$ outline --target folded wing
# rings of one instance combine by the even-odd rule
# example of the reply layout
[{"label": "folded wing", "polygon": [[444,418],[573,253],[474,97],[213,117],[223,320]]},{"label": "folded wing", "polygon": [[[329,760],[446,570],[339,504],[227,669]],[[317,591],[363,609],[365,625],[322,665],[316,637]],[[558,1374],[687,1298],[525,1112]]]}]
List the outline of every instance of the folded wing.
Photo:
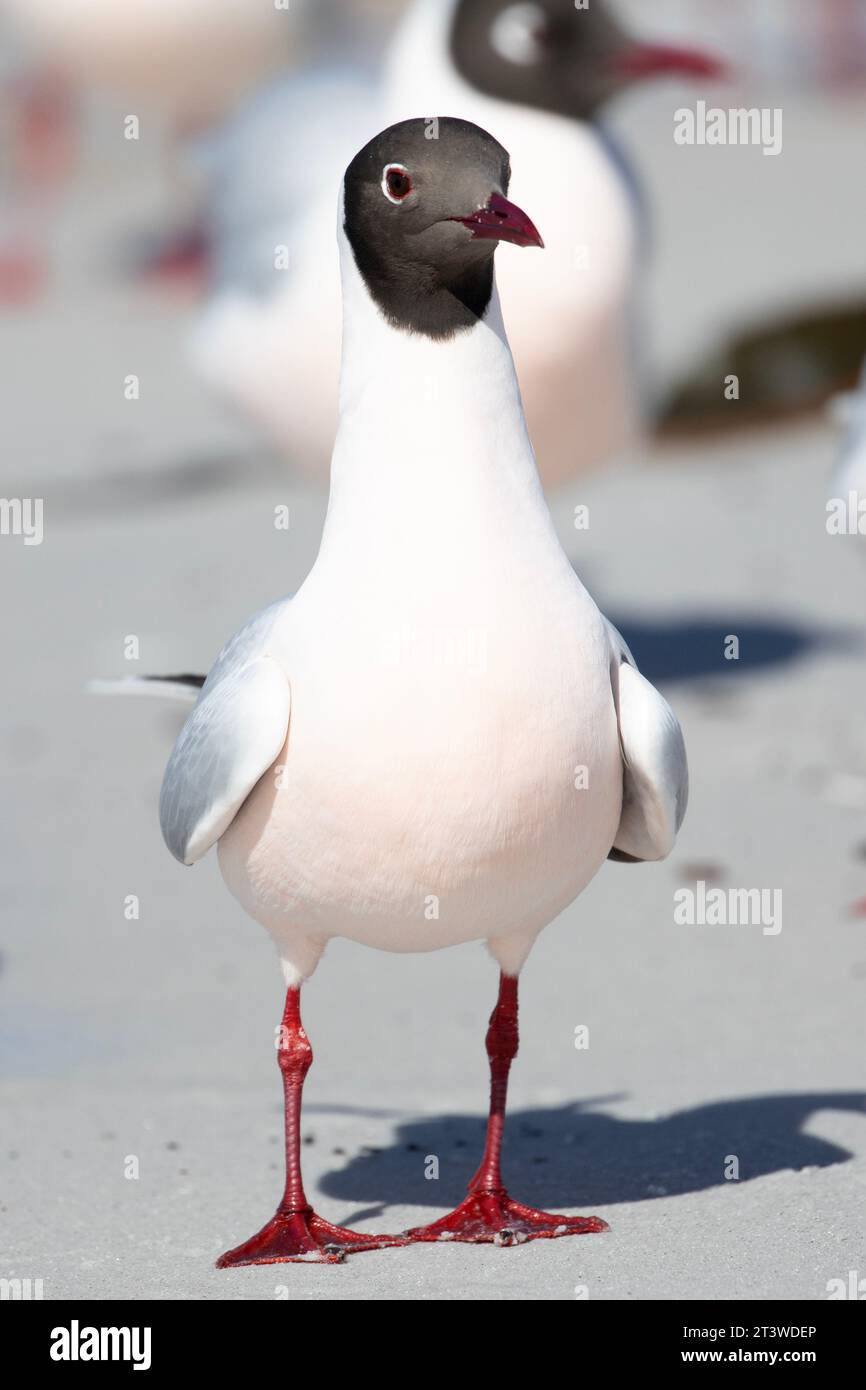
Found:
[{"label": "folded wing", "polygon": [[688,798],[688,772],[685,746],[680,726],[668,703],[640,673],[626,644],[615,628],[608,623],[612,652],[611,679],[617,714],[623,762],[623,800],[620,824],[609,857],[627,862],[660,860],[671,852],[684,817]]},{"label": "folded wing", "polygon": [[289,682],[281,666],[269,656],[261,656],[237,667],[212,673],[175,744],[164,777],[160,799],[160,821],[164,839],[172,854],[183,864],[194,864],[223,834],[258,781],[278,757],[287,736],[291,699]]}]

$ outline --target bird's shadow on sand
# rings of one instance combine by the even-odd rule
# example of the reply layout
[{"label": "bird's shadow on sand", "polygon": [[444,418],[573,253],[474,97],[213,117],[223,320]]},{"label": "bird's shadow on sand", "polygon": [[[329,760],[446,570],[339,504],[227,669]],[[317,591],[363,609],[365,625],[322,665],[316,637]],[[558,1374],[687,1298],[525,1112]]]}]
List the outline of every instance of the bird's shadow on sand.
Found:
[{"label": "bird's shadow on sand", "polygon": [[[672,682],[714,677],[733,682],[738,677],[760,670],[788,664],[820,652],[848,652],[854,655],[863,655],[863,634],[842,627],[821,631],[779,619],[758,619],[737,614],[652,621],[612,612],[611,620],[627,642],[641,671],[649,681]],[[726,643],[730,636],[737,636],[740,655],[734,660],[725,657]]]},{"label": "bird's shadow on sand", "polygon": [[[621,1119],[590,1107],[610,1100],[508,1113],[503,1163],[505,1182],[521,1201],[544,1208],[588,1208],[700,1191],[726,1182],[732,1156],[737,1158],[740,1182],[783,1170],[832,1166],[854,1157],[841,1146],[802,1131],[810,1116],[821,1109],[866,1112],[866,1092],[773,1095],[717,1102],[649,1120]],[[326,1175],[318,1186],[329,1197],[368,1204],[351,1219],[377,1215],[389,1204],[450,1207],[459,1202],[480,1158],[486,1122],[479,1117],[449,1115],[401,1123],[390,1146],[364,1150],[342,1169]],[[438,1159],[438,1181],[424,1177],[432,1158]]]}]

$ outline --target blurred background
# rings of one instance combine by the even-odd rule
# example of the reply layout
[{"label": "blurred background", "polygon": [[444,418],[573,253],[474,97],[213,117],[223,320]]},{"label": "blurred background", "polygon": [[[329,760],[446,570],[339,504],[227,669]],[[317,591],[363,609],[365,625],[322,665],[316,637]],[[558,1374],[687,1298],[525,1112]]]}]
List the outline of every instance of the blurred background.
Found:
[{"label": "blurred background", "polygon": [[[620,201],[625,270],[609,297],[628,340],[628,387],[611,414],[634,425],[545,473],[549,449],[570,458],[571,422],[546,408],[539,460],[560,537],[579,574],[682,718],[692,769],[692,805],[672,860],[637,870],[611,865],[541,939],[524,973],[523,1038],[506,1160],[527,1201],[604,1214],[617,1238],[500,1250],[411,1250],[376,1256],[339,1269],[213,1272],[212,1258],[266,1217],[279,1182],[280,1096],[272,1050],[282,985],[270,944],[222,888],[214,857],[185,875],[164,851],[155,814],[162,769],[184,712],[164,702],[103,701],[84,693],[90,677],[207,670],[222,642],[248,614],[299,585],[315,557],[327,498],[328,406],[294,391],[285,338],[316,362],[311,301],[336,278],[337,251],[310,212],[334,207],[345,161],[393,108],[395,34],[415,0],[175,0],[130,7],[115,0],[0,0],[0,421],[5,499],[42,499],[45,535],[35,545],[5,522],[0,548],[5,686],[0,1030],[3,1107],[4,1275],[45,1279],[45,1297],[271,1297],[276,1283],[296,1297],[571,1298],[578,1279],[597,1297],[823,1298],[828,1281],[864,1265],[864,992],[866,988],[866,407],[857,383],[866,347],[866,3],[862,0],[612,0],[606,10],[644,43],[688,46],[717,56],[725,72],[617,83],[584,122]],[[305,1163],[318,1207],[343,1224],[399,1227],[445,1209],[463,1191],[485,1112],[484,1024],[493,1000],[495,973],[479,946],[425,957],[387,958],[338,941],[306,992],[305,1019],[318,1058],[307,1091]],[[717,886],[782,888],[784,930],[677,927],[671,895],[698,878]],[[782,112],[782,146],[676,144],[675,112],[698,105]],[[510,5],[496,43],[513,56],[544,17],[535,6]],[[586,271],[589,295],[614,263],[602,226]],[[845,502],[848,535],[827,527],[833,498]],[[423,1180],[426,1153],[442,1155],[440,1182]],[[740,1182],[722,1177],[729,1154],[740,1156]],[[574,1049],[576,1025],[590,1026],[590,1050]],[[273,527],[278,505],[290,507],[289,531]],[[581,366],[557,363],[579,393]],[[140,1158],[140,1178],[123,1177],[128,1155]],[[282,248],[290,275],[273,289]],[[432,91],[421,49],[417,85]]]}]

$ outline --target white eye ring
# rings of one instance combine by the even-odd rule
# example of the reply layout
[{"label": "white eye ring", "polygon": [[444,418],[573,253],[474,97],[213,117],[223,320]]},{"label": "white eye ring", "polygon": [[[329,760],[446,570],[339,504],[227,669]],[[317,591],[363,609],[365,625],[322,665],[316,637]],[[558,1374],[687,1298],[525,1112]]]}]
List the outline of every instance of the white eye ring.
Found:
[{"label": "white eye ring", "polygon": [[543,31],[548,19],[541,6],[531,3],[519,3],[510,6],[498,15],[490,30],[490,41],[493,48],[501,57],[512,63],[527,66],[540,62],[544,55],[544,46],[538,35],[539,31]]},{"label": "white eye ring", "polygon": [[[412,180],[408,170],[402,163],[394,162],[388,164],[384,167],[380,186],[385,197],[392,203],[398,205],[403,202],[412,190]],[[395,197],[390,191],[388,185],[388,176],[395,171],[405,175],[410,180],[410,189],[401,197]]]}]

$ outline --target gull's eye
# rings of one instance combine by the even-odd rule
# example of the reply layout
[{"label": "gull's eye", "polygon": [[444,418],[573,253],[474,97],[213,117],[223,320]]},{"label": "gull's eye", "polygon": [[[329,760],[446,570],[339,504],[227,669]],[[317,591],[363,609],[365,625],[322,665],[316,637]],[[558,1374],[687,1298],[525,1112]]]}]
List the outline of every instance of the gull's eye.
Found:
[{"label": "gull's eye", "polygon": [[509,6],[499,13],[492,26],[490,34],[491,47],[506,61],[523,66],[541,62],[547,55],[547,46],[550,36],[548,17],[540,5],[532,3],[518,3]]},{"label": "gull's eye", "polygon": [[412,178],[404,166],[400,164],[393,163],[385,166],[381,183],[382,191],[389,200],[394,203],[400,203],[409,195],[413,188]]}]

